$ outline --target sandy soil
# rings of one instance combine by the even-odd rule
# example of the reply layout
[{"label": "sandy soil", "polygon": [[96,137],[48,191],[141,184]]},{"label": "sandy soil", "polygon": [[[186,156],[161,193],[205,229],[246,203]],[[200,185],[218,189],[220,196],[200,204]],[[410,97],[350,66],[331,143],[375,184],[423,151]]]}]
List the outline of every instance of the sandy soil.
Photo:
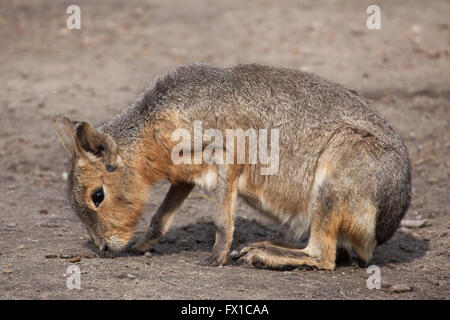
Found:
[{"label": "sandy soil", "polygon": [[[364,1],[202,1],[77,1],[82,10],[82,30],[68,30],[65,26],[69,1],[18,1],[0,0],[0,299],[96,299],[101,298],[156,299],[449,299],[449,256],[450,86],[450,27],[448,23],[449,2],[444,0],[426,1],[380,1],[382,30],[369,31],[366,27],[366,9],[369,3]],[[372,100],[375,107],[391,121],[407,142],[413,165],[413,197],[407,219],[426,219],[427,224],[424,228],[399,230],[391,240],[378,248],[371,263],[381,267],[381,290],[369,290],[366,285],[368,274],[365,269],[349,263],[339,265],[335,271],[273,271],[235,265],[216,268],[200,266],[198,262],[212,248],[215,230],[213,222],[214,202],[201,190],[197,188],[183,206],[171,229],[154,248],[152,256],[124,257],[109,259],[99,257],[77,217],[70,208],[62,175],[67,157],[57,139],[50,120],[51,114],[62,113],[95,123],[106,120],[127,106],[154,76],[164,73],[178,65],[197,61],[226,65],[253,62],[298,68],[313,72],[356,89]],[[238,207],[234,247],[254,240],[282,237],[275,226],[242,203]],[[161,182],[157,187],[138,229],[142,233],[168,187],[167,183]],[[66,286],[65,270],[74,263],[81,269],[81,290],[69,290]],[[79,262],[70,262],[68,257],[85,254]],[[58,258],[45,258],[54,253]]]}]

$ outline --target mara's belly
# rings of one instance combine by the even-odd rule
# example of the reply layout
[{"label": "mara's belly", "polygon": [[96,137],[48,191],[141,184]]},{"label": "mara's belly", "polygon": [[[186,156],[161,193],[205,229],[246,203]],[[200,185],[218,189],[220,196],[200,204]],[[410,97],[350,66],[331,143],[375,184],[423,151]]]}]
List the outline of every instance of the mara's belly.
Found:
[{"label": "mara's belly", "polygon": [[[309,228],[310,224],[310,215],[307,209],[308,205],[300,194],[295,195],[288,191],[283,192],[277,185],[272,185],[269,183],[256,185],[247,180],[246,176],[240,175],[238,182],[238,194],[243,199],[251,206],[266,216],[274,220],[296,238],[300,238]],[[284,190],[291,190],[289,187]]]},{"label": "mara's belly", "polygon": [[[281,180],[277,177],[269,176],[253,175],[251,179],[249,171],[246,170],[238,177],[237,188],[238,195],[261,213],[270,218],[287,230],[291,235],[297,238],[301,237],[308,229],[310,225],[309,199],[305,197],[309,192],[302,192],[301,186],[294,185],[286,180]],[[219,188],[216,170],[211,168],[203,171],[191,181],[208,190],[214,190]]]}]

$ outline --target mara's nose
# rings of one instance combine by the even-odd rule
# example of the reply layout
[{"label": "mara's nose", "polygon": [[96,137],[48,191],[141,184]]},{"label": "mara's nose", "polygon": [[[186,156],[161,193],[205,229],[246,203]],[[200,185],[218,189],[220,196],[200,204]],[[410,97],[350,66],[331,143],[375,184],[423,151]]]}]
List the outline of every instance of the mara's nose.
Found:
[{"label": "mara's nose", "polygon": [[108,250],[108,246],[106,244],[102,244],[100,247],[100,250],[103,251],[107,251]]}]

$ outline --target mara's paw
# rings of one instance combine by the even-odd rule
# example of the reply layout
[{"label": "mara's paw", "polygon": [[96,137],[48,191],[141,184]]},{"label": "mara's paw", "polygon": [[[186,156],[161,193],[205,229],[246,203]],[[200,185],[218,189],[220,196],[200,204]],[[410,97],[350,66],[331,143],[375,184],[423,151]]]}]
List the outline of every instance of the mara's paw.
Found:
[{"label": "mara's paw", "polygon": [[258,268],[270,269],[283,271],[290,270],[297,268],[309,270],[323,267],[318,261],[300,250],[292,250],[280,248],[273,248],[263,247],[259,245],[257,246],[250,245],[243,248],[236,252],[232,252],[231,256],[238,261],[238,263],[253,265]]},{"label": "mara's paw", "polygon": [[128,246],[128,247],[126,250],[126,252],[130,255],[142,255],[146,253],[148,251],[149,247],[147,243],[138,239],[133,239]]},{"label": "mara's paw", "polygon": [[199,264],[203,266],[208,266],[213,267],[222,266],[226,264],[227,262],[227,256],[223,257],[220,257],[213,254],[209,255],[200,260]]},{"label": "mara's paw", "polygon": [[238,248],[230,253],[230,258],[234,260],[239,259],[244,256],[249,252],[253,250],[261,249],[265,249],[269,247],[268,244],[270,242],[264,241],[260,242],[255,242],[247,245],[243,245]]},{"label": "mara's paw", "polygon": [[233,251],[230,255],[233,259],[237,259],[238,264],[245,264],[252,265],[257,268],[264,268],[268,267],[266,261],[264,252],[259,248],[250,246],[246,246],[239,250]]}]

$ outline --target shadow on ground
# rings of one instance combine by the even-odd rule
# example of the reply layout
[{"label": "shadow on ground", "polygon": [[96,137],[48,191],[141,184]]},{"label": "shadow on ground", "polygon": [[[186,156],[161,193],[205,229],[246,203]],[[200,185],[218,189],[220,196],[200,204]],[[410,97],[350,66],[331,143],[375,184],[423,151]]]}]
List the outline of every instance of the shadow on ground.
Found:
[{"label": "shadow on ground", "polygon": [[[169,230],[149,251],[154,255],[169,255],[179,253],[183,251],[191,251],[210,252],[214,244],[216,228],[213,221],[201,219],[195,223],[190,224]],[[375,264],[381,267],[390,264],[409,262],[422,257],[428,251],[429,247],[428,242],[408,234],[397,232],[389,241],[376,249],[373,257],[369,264]],[[235,223],[235,229],[232,250],[248,243],[265,240],[278,240],[285,241],[301,248],[305,247],[307,243],[307,238],[303,239],[299,241],[287,240],[283,233],[274,228],[271,228],[254,220],[238,218]],[[356,255],[349,259],[344,256],[339,256],[337,262],[337,266],[348,266],[356,261]],[[85,246],[100,255],[101,255],[90,240]],[[120,256],[127,256],[125,253]]]}]

